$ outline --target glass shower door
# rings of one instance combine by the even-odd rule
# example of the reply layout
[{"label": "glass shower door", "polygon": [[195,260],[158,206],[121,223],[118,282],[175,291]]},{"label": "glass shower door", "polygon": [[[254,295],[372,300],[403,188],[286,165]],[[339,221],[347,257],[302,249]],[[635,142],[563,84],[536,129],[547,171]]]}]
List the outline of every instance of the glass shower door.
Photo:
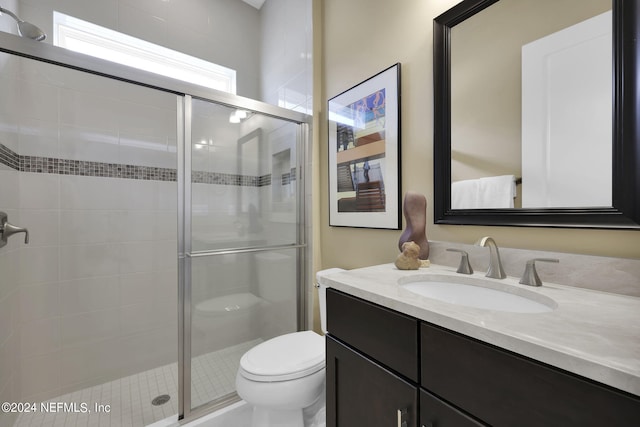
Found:
[{"label": "glass shower door", "polygon": [[304,236],[300,170],[302,124],[196,99],[186,98],[186,120],[185,187],[185,316],[185,342],[191,354],[185,354],[185,374],[190,376],[186,392],[190,394],[190,410],[205,405],[226,404],[238,398],[235,392],[235,379],[241,356],[252,347],[274,336],[298,330],[300,314],[300,278],[304,273]]}]

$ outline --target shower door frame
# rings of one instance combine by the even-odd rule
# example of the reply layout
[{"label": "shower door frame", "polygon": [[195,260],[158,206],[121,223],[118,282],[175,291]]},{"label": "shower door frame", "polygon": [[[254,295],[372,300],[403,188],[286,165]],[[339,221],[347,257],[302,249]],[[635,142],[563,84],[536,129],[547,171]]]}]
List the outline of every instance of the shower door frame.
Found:
[{"label": "shower door frame", "polygon": [[[179,419],[187,422],[242,400],[236,393],[216,399],[195,408],[191,408],[191,372],[192,351],[191,333],[192,283],[191,276],[193,259],[206,257],[253,253],[287,249],[296,249],[298,262],[296,276],[297,330],[306,329],[308,314],[308,303],[305,290],[301,284],[307,283],[310,259],[306,225],[310,224],[309,211],[307,206],[308,178],[306,174],[309,146],[310,125],[311,117],[303,115],[306,121],[299,121],[282,115],[284,109],[257,101],[242,98],[243,104],[234,103],[227,99],[223,102],[210,98],[186,94],[178,100],[178,116],[183,115],[184,120],[179,120],[183,127],[181,136],[180,125],[177,144],[178,150],[178,213],[183,217],[178,219],[179,224],[178,233],[179,256],[178,260],[179,288],[179,327],[179,370],[182,374],[179,380],[179,394],[183,397],[179,403]],[[193,99],[233,108],[242,108],[262,115],[297,124],[296,141],[296,179],[299,184],[296,187],[297,196],[296,217],[297,230],[295,243],[231,249],[192,251],[191,210],[192,135]]]},{"label": "shower door frame", "polygon": [[179,409],[178,418],[181,424],[194,420],[240,399],[235,397],[222,401],[215,401],[191,410],[191,365],[190,331],[191,319],[190,259],[194,256],[206,256],[206,254],[190,254],[190,218],[185,211],[190,204],[190,191],[191,163],[190,151],[191,143],[191,103],[194,98],[220,105],[247,110],[267,116],[298,124],[297,140],[298,144],[297,159],[298,198],[297,213],[297,240],[295,244],[233,250],[228,253],[237,253],[283,249],[297,249],[299,259],[297,275],[297,330],[306,329],[309,319],[309,304],[305,284],[311,283],[311,262],[308,227],[311,223],[310,212],[310,176],[306,169],[309,164],[312,116],[241,96],[199,86],[96,58],[44,43],[36,42],[8,33],[0,32],[0,52],[47,63],[176,95],[177,109],[177,145],[178,243],[177,247],[178,265],[177,289],[178,293],[178,335]]}]

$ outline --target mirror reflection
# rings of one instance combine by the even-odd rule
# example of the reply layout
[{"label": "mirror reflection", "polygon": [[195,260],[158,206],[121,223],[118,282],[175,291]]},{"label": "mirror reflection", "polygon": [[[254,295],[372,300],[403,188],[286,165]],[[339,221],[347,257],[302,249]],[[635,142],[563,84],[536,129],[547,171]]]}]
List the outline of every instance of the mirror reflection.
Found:
[{"label": "mirror reflection", "polygon": [[452,27],[451,33],[451,209],[612,207],[612,118],[613,114],[612,67],[612,0],[502,0]]}]

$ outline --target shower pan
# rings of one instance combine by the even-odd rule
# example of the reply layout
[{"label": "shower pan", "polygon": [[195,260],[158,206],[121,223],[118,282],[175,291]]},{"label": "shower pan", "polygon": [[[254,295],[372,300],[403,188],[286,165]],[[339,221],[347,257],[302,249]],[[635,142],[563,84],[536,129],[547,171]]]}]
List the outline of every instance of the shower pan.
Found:
[{"label": "shower pan", "polygon": [[[9,239],[0,254],[0,401],[61,405],[62,411],[0,413],[0,427],[64,425],[147,425],[168,418],[191,420],[238,401],[234,386],[239,357],[250,347],[268,338],[307,327],[307,293],[301,284],[308,283],[307,200],[308,116],[256,101],[147,74],[43,45],[34,55],[30,41],[0,33],[0,90],[3,94],[0,118],[0,211],[6,212],[12,223],[29,230],[28,245],[23,238]],[[239,109],[244,112],[234,124],[229,119]]]}]

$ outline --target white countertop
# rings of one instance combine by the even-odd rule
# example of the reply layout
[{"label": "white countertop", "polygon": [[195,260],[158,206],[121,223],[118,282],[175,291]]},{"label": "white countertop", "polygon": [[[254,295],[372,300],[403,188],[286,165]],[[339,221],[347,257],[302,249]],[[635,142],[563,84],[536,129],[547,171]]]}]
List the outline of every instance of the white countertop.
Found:
[{"label": "white countertop", "polygon": [[[519,279],[510,277],[502,280],[485,278],[483,273],[475,273],[471,276],[457,274],[454,268],[436,265],[418,270],[408,271],[399,270],[391,263],[337,273],[320,279],[321,283],[346,293],[488,343],[631,393],[640,397],[640,298],[619,295],[548,283],[544,283],[542,287],[532,287],[517,284]],[[400,287],[398,283],[428,275],[446,275],[468,280],[472,278],[495,282],[498,287],[514,287],[550,298],[558,304],[556,309],[547,313],[526,314],[502,312],[450,304],[433,299],[415,295]]]}]

